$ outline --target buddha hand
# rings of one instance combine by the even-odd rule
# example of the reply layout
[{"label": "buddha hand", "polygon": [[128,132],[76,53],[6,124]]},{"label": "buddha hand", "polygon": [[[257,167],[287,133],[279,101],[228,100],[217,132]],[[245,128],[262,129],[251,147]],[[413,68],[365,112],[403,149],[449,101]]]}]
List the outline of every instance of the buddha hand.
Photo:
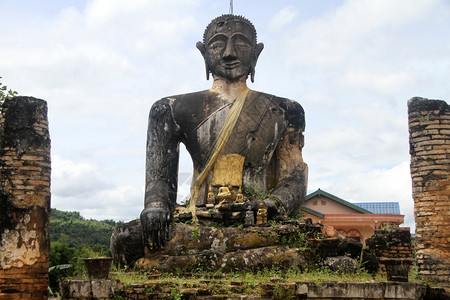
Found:
[{"label": "buddha hand", "polygon": [[158,250],[162,248],[165,244],[169,237],[170,226],[171,222],[172,216],[171,212],[165,203],[161,202],[156,202],[148,205],[141,213],[140,217],[143,235],[143,244],[151,250]]}]

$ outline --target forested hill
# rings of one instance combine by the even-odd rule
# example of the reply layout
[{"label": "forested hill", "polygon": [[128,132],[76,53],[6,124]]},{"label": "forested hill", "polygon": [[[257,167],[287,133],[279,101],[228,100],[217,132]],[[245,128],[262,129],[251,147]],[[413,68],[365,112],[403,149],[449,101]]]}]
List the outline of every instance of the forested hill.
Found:
[{"label": "forested hill", "polygon": [[102,245],[105,249],[109,249],[110,236],[116,226],[123,222],[117,222],[113,220],[105,220],[99,221],[90,219],[88,220],[82,217],[79,212],[71,212],[61,211],[53,208],[51,209],[50,228],[50,242],[60,242],[70,247],[78,248],[84,245]]}]

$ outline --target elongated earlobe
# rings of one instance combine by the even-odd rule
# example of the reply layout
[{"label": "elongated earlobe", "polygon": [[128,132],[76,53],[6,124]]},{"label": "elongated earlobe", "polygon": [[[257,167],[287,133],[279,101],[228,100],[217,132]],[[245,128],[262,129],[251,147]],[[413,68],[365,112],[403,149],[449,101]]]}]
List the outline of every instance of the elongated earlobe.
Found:
[{"label": "elongated earlobe", "polygon": [[264,44],[262,43],[258,43],[255,48],[253,57],[250,69],[250,75],[252,84],[254,81],[255,73],[255,69],[258,58],[264,47]]},{"label": "elongated earlobe", "polygon": [[200,51],[204,59],[206,72],[206,79],[209,80],[209,73],[210,73],[208,65],[206,58],[206,49],[205,45],[201,42],[200,41],[196,43],[197,50],[198,49]]}]

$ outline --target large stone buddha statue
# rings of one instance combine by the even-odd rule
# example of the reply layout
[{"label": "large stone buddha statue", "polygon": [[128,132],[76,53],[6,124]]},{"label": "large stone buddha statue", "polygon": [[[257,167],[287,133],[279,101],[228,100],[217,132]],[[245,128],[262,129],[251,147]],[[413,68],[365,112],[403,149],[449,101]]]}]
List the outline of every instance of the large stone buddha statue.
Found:
[{"label": "large stone buddha statue", "polygon": [[212,75],[213,84],[209,90],[167,97],[156,102],[152,107],[149,116],[146,157],[145,207],[140,216],[144,244],[150,249],[160,249],[168,237],[176,203],[179,154],[179,142],[183,143],[192,157],[194,172],[190,201],[187,210],[196,221],[196,209],[209,205],[213,207],[224,201],[218,195],[230,195],[228,202],[237,201],[249,211],[257,212],[263,203],[268,212],[268,218],[288,216],[296,213],[305,197],[307,180],[307,166],[302,160],[303,134],[305,126],[304,110],[297,102],[265,93],[250,90],[247,86],[248,77],[254,82],[256,63],[264,45],[257,42],[256,30],[249,20],[237,15],[222,15],[211,22],[206,28],[202,42],[196,43],[205,61],[207,79]]}]

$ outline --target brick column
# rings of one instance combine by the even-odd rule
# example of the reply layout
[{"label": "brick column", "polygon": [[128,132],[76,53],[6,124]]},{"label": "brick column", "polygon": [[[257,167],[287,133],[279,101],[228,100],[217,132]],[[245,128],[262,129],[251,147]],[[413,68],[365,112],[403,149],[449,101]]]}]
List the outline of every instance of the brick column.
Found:
[{"label": "brick column", "polygon": [[29,97],[18,97],[4,101],[0,118],[0,299],[46,299],[48,284],[49,224],[50,198],[50,142],[47,117],[47,105],[45,101]]},{"label": "brick column", "polygon": [[416,228],[416,257],[419,273],[426,277],[431,281],[450,288],[450,110],[448,104],[444,101],[421,98],[412,98],[408,103],[409,131],[411,162],[411,170]]}]

